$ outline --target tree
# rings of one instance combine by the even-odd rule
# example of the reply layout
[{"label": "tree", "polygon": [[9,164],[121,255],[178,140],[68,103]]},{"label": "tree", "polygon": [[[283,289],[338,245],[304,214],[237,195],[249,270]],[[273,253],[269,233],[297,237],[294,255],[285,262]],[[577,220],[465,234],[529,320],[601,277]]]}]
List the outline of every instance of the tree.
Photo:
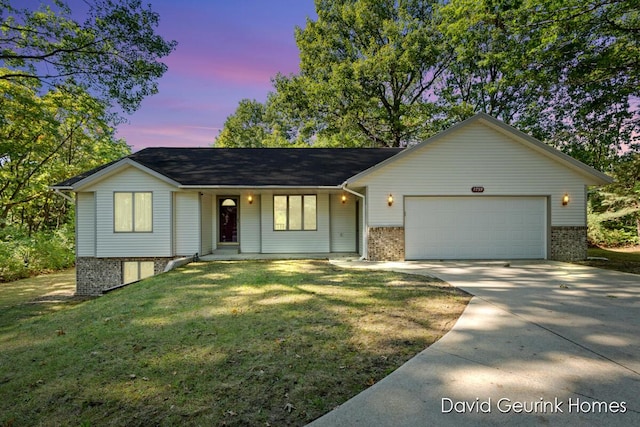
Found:
[{"label": "tree", "polygon": [[[0,178],[0,227],[11,223],[25,226],[29,232],[58,226],[68,221],[68,207],[64,200],[49,191],[49,185],[129,153],[129,148],[123,141],[114,139],[114,130],[108,123],[112,120],[105,104],[97,100],[78,87],[68,87],[50,91],[42,96],[37,95],[40,88],[37,80],[25,78],[8,81],[0,78]],[[0,69],[0,75],[8,71]]]},{"label": "tree", "polygon": [[217,137],[214,144],[215,147],[240,148],[251,148],[268,147],[291,146],[296,144],[296,140],[291,140],[281,124],[275,118],[270,116],[269,107],[255,100],[242,99],[234,113],[226,119],[223,129]]},{"label": "tree", "polygon": [[55,0],[48,5],[42,4],[36,9],[25,8],[10,0],[0,0],[0,225],[17,224],[31,232],[57,226],[72,219],[67,202],[47,190],[49,185],[129,153],[129,147],[121,140],[115,139],[113,127],[122,120],[112,111],[117,103],[124,112],[131,112],[138,108],[143,97],[157,93],[157,81],[168,68],[158,60],[175,49],[176,41],[166,41],[154,33],[159,16],[138,0],[88,0],[84,2],[87,8],[83,23],[79,21],[64,1]]},{"label": "tree", "polygon": [[243,99],[240,102],[234,114],[228,117],[225,122],[223,129],[217,137],[214,145],[217,147],[227,147],[231,148],[246,147],[262,147],[265,139],[269,131],[269,126],[265,121],[265,106],[261,103],[255,100]]},{"label": "tree", "polygon": [[598,204],[597,210],[594,214],[596,223],[600,226],[605,223],[614,228],[619,230],[632,229],[635,239],[635,243],[640,243],[640,155],[639,153],[625,155],[616,165],[615,172],[616,182],[613,183],[599,191]]},{"label": "tree", "polygon": [[534,32],[523,34],[512,23],[514,14],[518,13],[518,2],[498,2],[491,0],[453,0],[443,4],[438,10],[442,18],[438,28],[443,34],[447,47],[452,53],[451,61],[436,92],[438,102],[446,113],[450,122],[457,122],[481,111],[500,119],[506,123],[516,125],[531,116],[539,117],[542,109],[546,107],[554,80],[549,78],[546,73],[528,53],[530,46],[539,43],[539,34]]},{"label": "tree", "polygon": [[138,0],[89,0],[85,2],[88,6],[86,19],[82,24],[72,17],[70,8],[63,0],[57,0],[50,6],[41,5],[39,9],[35,10],[13,6],[11,0],[0,0],[0,65],[7,68],[0,78],[4,80],[32,79],[53,87],[62,87],[70,84],[79,85],[105,101],[116,101],[126,113],[136,110],[143,98],[157,92],[157,80],[166,72],[167,66],[157,60],[172,52],[176,45],[176,41],[166,41],[154,32],[160,16]]},{"label": "tree", "polygon": [[453,122],[463,119],[478,111],[483,111],[511,124],[601,170],[607,170],[614,163],[622,148],[631,141],[638,129],[634,121],[637,112],[630,108],[630,98],[637,87],[625,84],[636,71],[624,66],[617,67],[615,72],[590,73],[600,78],[585,78],[585,70],[593,68],[583,55],[595,52],[600,44],[627,45],[626,35],[614,34],[599,22],[600,16],[610,14],[609,5],[621,2],[534,1],[452,0],[441,7],[442,21],[440,26],[454,56],[437,94],[440,103]]},{"label": "tree", "polygon": [[408,0],[399,2],[391,0],[316,0],[318,19],[314,21],[308,19],[305,28],[296,30],[296,40],[300,53],[301,63],[300,84],[311,116],[320,135],[360,134],[375,146],[404,146],[434,132],[429,126],[435,113],[434,103],[429,99],[430,91],[447,66],[447,52],[442,49],[441,36],[433,24],[435,1]]},{"label": "tree", "polygon": [[539,43],[529,44],[528,50],[548,78],[556,77],[553,123],[548,126],[548,139],[570,154],[601,170],[610,170],[624,147],[634,149],[640,125],[640,116],[632,101],[640,95],[640,73],[637,64],[640,59],[640,2],[636,0],[598,0],[587,2],[576,0],[524,0],[513,22],[520,34],[534,32],[538,34]]},{"label": "tree", "polygon": [[344,145],[361,146],[401,146],[423,140],[434,133],[479,111],[483,111],[511,124],[601,170],[609,170],[624,148],[637,149],[634,139],[640,134],[638,110],[631,101],[638,96],[638,70],[632,66],[640,60],[638,45],[638,1],[600,0],[592,2],[549,0],[468,0],[432,1],[316,0],[317,20],[307,20],[306,27],[296,29],[296,40],[300,50],[301,70],[297,76],[276,76],[263,119],[289,141],[305,142],[310,145]]}]

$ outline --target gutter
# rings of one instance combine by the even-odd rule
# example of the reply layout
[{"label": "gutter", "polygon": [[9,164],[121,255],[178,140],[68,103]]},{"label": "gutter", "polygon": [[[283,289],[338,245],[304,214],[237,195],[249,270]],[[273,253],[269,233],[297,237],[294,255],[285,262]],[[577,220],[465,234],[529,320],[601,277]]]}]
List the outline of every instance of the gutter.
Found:
[{"label": "gutter", "polygon": [[55,193],[72,203],[75,203],[75,200],[71,197],[61,192],[59,188],[56,188],[50,187]]},{"label": "gutter", "polygon": [[289,185],[262,185],[258,186],[236,185],[179,185],[178,188],[183,189],[230,189],[241,190],[270,189],[314,189],[337,190],[343,189],[343,187],[339,185],[337,186],[311,186]]},{"label": "gutter", "polygon": [[356,196],[361,198],[363,203],[362,204],[363,225],[362,242],[362,255],[359,260],[366,260],[368,257],[368,239],[367,226],[365,225],[367,222],[366,199],[365,195],[359,193],[355,191],[348,188],[346,181],[339,187],[343,190]]}]

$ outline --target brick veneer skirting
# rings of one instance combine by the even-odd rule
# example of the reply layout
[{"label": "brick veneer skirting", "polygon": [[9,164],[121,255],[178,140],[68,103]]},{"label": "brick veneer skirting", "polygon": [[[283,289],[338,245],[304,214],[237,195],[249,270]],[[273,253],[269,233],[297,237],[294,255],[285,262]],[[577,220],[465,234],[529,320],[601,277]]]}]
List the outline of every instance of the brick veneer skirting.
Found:
[{"label": "brick veneer skirting", "polygon": [[158,274],[162,273],[165,267],[173,258],[146,258],[142,257],[112,258],[78,257],[76,260],[76,295],[101,295],[103,290],[122,284],[123,280],[122,275],[122,262],[127,261],[154,261],[154,274]]},{"label": "brick veneer skirting", "polygon": [[552,226],[551,230],[550,253],[549,258],[553,260],[562,261],[575,261],[587,259],[587,227],[581,226]]},{"label": "brick veneer skirting", "polygon": [[404,227],[370,227],[368,233],[368,259],[372,261],[403,261],[405,256],[405,236]]}]

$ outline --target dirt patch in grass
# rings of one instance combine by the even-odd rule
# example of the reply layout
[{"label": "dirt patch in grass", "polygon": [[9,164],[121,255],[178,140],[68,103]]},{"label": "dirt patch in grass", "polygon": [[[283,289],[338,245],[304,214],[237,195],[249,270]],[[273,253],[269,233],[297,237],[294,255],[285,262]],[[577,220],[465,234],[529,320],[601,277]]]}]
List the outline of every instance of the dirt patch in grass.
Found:
[{"label": "dirt patch in grass", "polygon": [[375,383],[445,334],[465,308],[470,296],[435,279],[387,272],[343,270],[322,261],[244,261],[238,262],[198,263],[148,279],[98,298],[39,316],[17,317],[16,321],[0,325],[0,366],[12,369],[2,369],[0,380],[4,398],[0,402],[0,423],[19,425],[238,425],[305,425]]},{"label": "dirt patch in grass", "polygon": [[[584,261],[577,262],[577,264],[631,273],[640,274],[640,247],[632,247],[630,248],[617,248],[613,249],[597,248],[589,248],[588,252],[588,256],[596,259],[591,259]],[[599,258],[607,258],[605,259],[598,259]]]}]

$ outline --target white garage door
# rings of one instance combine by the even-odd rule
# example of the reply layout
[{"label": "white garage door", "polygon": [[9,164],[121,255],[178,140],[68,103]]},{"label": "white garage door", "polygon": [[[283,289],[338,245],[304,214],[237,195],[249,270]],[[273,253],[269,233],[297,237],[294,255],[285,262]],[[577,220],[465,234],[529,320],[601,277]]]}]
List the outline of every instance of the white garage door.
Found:
[{"label": "white garage door", "polygon": [[546,257],[546,197],[491,197],[479,196],[477,197],[407,197],[405,201],[405,259],[538,259]]}]

